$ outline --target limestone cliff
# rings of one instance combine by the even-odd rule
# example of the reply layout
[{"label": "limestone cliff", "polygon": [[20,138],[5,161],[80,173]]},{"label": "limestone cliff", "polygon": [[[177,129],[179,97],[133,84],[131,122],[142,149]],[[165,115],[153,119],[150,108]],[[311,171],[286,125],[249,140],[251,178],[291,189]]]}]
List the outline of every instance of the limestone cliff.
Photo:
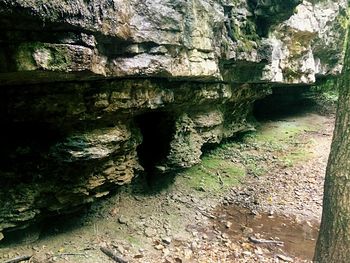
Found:
[{"label": "limestone cliff", "polygon": [[314,83],[316,79],[338,74],[342,70],[343,53],[347,24],[347,1],[317,0],[304,1],[298,0],[155,0],[116,0],[66,1],[1,0],[0,5],[0,112],[3,132],[0,163],[0,231],[22,227],[45,215],[68,212],[109,193],[116,186],[130,182],[135,174],[144,169],[150,172],[187,167],[200,162],[201,146],[216,142],[252,127],[246,120],[254,101],[268,93],[270,85],[308,85]]}]

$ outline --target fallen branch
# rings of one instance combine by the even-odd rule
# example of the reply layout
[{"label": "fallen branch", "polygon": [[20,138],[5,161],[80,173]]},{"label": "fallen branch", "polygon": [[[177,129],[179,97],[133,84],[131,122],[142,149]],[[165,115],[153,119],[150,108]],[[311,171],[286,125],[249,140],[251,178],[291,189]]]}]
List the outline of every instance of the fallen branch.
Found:
[{"label": "fallen branch", "polygon": [[197,211],[198,211],[204,216],[212,219],[216,219],[216,217],[215,216],[204,211],[198,208],[197,207]]},{"label": "fallen branch", "polygon": [[219,184],[220,182],[221,187],[223,187],[224,183],[220,173],[218,171],[217,175],[218,173]]},{"label": "fallen branch", "polygon": [[284,245],[284,242],[280,241],[273,240],[259,239],[253,237],[249,237],[249,240],[254,243],[259,244],[269,244]]},{"label": "fallen branch", "polygon": [[119,263],[127,263],[127,261],[118,256],[114,251],[106,247],[100,247],[100,250],[105,254],[116,262]]},{"label": "fallen branch", "polygon": [[293,258],[279,254],[275,255],[278,256],[276,257],[286,262],[294,262]]},{"label": "fallen branch", "polygon": [[30,260],[32,256],[27,255],[25,256],[21,256],[8,260],[2,263],[16,263],[29,260],[29,258]]},{"label": "fallen branch", "polygon": [[87,254],[81,253],[61,253],[59,254],[53,255],[57,257],[68,256],[84,256]]}]

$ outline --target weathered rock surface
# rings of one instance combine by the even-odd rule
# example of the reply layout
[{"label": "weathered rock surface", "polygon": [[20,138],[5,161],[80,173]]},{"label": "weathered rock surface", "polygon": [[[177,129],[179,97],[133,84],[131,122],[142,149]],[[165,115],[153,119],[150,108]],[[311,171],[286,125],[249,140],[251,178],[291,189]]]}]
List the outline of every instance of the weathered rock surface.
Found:
[{"label": "weathered rock surface", "polygon": [[[346,28],[347,1],[325,1],[277,0],[271,1],[237,0],[215,1],[211,0],[167,1],[116,0],[112,1],[55,1],[5,0],[0,3],[1,27],[2,32],[0,60],[1,84],[19,83],[68,80],[108,77],[162,77],[173,79],[249,82],[262,81],[288,83],[309,83],[314,81],[317,74],[324,75],[340,72],[342,60],[342,45]],[[245,74],[247,70],[256,72],[253,77],[249,74]]]},{"label": "weathered rock surface", "polygon": [[149,171],[188,167],[200,162],[201,146],[210,143],[216,143],[241,131],[252,128],[247,119],[254,101],[269,92],[269,85],[312,84],[316,79],[338,74],[342,69],[344,37],[347,26],[347,1],[249,0],[214,1],[206,0],[127,1],[121,0],[63,1],[2,0],[0,5],[0,112],[3,132],[0,163],[0,231],[26,226],[38,218],[52,214],[68,212],[109,193],[115,186],[130,182],[136,172],[145,169]]}]

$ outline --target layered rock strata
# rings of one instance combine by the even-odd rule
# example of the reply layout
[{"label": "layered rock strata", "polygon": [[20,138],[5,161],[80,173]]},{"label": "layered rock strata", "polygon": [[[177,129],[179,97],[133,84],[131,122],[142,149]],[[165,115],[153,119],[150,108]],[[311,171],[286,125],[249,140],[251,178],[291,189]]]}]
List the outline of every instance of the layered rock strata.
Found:
[{"label": "layered rock strata", "polygon": [[118,185],[129,183],[137,172],[145,169],[150,172],[189,167],[199,162],[203,144],[216,143],[241,131],[253,128],[247,120],[255,100],[267,94],[271,85],[311,85],[316,79],[338,74],[342,69],[344,38],[347,26],[347,1],[251,0],[214,1],[206,0],[126,1],[122,0],[60,1],[2,0],[0,4],[0,110],[3,134],[0,163],[0,232],[26,226],[41,217],[57,213],[66,213],[107,194]]}]

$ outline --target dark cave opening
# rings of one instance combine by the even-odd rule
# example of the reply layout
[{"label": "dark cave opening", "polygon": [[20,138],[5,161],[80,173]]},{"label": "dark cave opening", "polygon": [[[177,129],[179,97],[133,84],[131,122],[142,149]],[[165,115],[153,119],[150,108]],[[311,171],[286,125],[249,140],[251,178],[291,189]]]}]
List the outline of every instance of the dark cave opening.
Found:
[{"label": "dark cave opening", "polygon": [[312,110],[316,104],[314,97],[314,94],[310,86],[295,86],[291,87],[272,87],[272,94],[267,96],[262,99],[258,100],[254,103],[253,112],[253,116],[258,120],[271,120],[285,117],[286,116],[295,115],[303,112]]},{"label": "dark cave opening", "polygon": [[159,167],[165,167],[168,155],[170,151],[170,143],[173,137],[175,126],[174,116],[168,112],[157,111],[155,112],[150,112],[140,115],[135,118],[135,123],[139,128],[143,137],[142,142],[137,149],[139,161],[142,166],[143,166],[147,181],[148,184],[152,184],[154,181],[162,171]]}]

